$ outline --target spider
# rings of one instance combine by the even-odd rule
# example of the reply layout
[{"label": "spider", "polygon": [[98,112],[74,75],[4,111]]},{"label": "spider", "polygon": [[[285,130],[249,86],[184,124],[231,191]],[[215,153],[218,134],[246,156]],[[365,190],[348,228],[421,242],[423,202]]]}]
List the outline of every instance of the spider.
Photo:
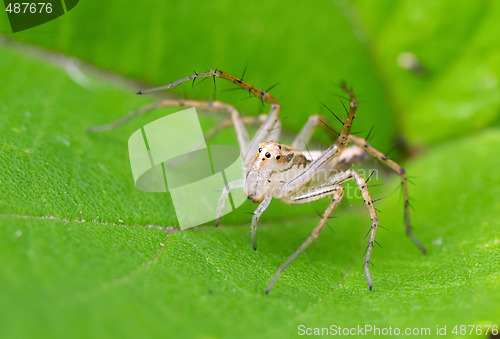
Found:
[{"label": "spider", "polygon": [[[356,171],[348,167],[371,155],[400,176],[404,199],[406,233],[425,255],[426,249],[413,233],[410,221],[407,179],[405,171],[402,167],[371,146],[365,139],[349,134],[358,105],[356,95],[343,83],[342,90],[351,98],[346,120],[339,135],[334,144],[324,151],[302,151],[310,139],[316,128],[322,124],[321,116],[315,115],[310,117],[291,145],[277,143],[281,129],[279,118],[280,104],[272,95],[255,87],[240,79],[220,70],[213,70],[202,73],[196,73],[165,85],[140,91],[136,94],[145,94],[161,90],[169,90],[185,82],[205,78],[221,78],[229,81],[271,106],[268,114],[256,118],[262,123],[251,140],[244,123],[255,122],[254,118],[243,118],[233,106],[219,101],[208,102],[176,99],[164,99],[143,107],[110,124],[92,127],[89,131],[96,132],[114,128],[138,115],[158,107],[171,106],[188,106],[207,110],[228,112],[231,116],[230,123],[234,126],[243,161],[244,179],[231,182],[223,189],[215,218],[217,226],[220,222],[223,207],[230,189],[242,187],[249,200],[259,204],[253,215],[251,223],[251,241],[255,251],[257,247],[257,227],[259,219],[274,197],[290,204],[302,204],[328,197],[330,202],[317,225],[309,236],[277,270],[264,293],[269,293],[279,276],[320,234],[331,214],[342,200],[344,189],[342,184],[353,179],[361,193],[369,213],[371,222],[370,235],[363,266],[368,286],[371,291],[373,287],[369,266],[379,220],[364,178]],[[228,123],[222,123],[208,134],[214,134],[216,130],[228,126]]]}]

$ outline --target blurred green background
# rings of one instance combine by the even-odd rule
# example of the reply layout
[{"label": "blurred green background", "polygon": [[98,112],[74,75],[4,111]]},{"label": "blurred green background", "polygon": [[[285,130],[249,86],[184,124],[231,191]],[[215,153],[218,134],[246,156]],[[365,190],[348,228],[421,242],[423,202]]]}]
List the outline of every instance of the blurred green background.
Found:
[{"label": "blurred green background", "polygon": [[[447,326],[448,336],[456,325],[496,325],[500,324],[500,169],[500,35],[498,31],[499,1],[340,1],[289,2],[111,1],[82,1],[62,18],[12,35],[6,14],[0,14],[0,337],[118,337],[157,336],[194,338],[287,337],[298,335],[298,326],[315,327],[371,325],[396,328],[431,328]],[[262,293],[274,272],[311,231],[328,201],[290,207],[276,200],[262,218],[258,251],[251,250],[246,213],[257,206],[249,202],[233,214],[224,217],[222,228],[205,227],[179,232],[169,196],[138,191],[133,184],[128,162],[127,139],[140,126],[179,108],[160,109],[107,133],[87,135],[88,126],[109,122],[163,95],[209,100],[215,98],[235,105],[245,116],[265,113],[269,107],[239,91],[227,91],[233,84],[207,81],[193,88],[187,84],[167,94],[135,97],[136,90],[166,83],[212,67],[240,76],[246,67],[245,80],[264,90],[278,83],[270,92],[281,101],[285,140],[297,132],[311,114],[328,114],[321,101],[343,116],[338,83],[345,79],[361,100],[353,131],[364,137],[373,125],[371,144],[385,153],[397,146],[391,156],[404,165],[413,183],[410,188],[414,229],[430,253],[423,257],[404,234],[402,198],[395,175],[381,175],[371,194],[376,198],[387,198],[377,202],[382,226],[372,258],[373,291],[367,291],[362,265],[369,219],[360,201],[352,198],[339,208],[320,238],[284,272],[269,295]],[[417,57],[419,69],[407,69],[398,64],[405,52]],[[229,129],[212,140],[214,144],[235,141]],[[207,130],[224,117],[208,115],[202,120]],[[333,142],[318,131],[314,146]],[[332,118],[329,123],[337,129],[341,126]],[[365,168],[376,166],[371,160]]]}]

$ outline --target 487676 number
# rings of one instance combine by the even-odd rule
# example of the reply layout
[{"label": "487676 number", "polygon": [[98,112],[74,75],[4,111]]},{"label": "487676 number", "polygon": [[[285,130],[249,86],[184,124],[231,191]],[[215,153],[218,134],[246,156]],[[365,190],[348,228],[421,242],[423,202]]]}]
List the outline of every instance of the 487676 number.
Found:
[{"label": "487676 number", "polygon": [[495,336],[499,334],[499,326],[497,325],[455,325],[451,332],[452,334],[464,336],[467,335],[474,335],[472,334],[480,335],[484,334],[488,335],[491,334]]},{"label": "487676 number", "polygon": [[22,2],[24,3],[9,3],[7,7],[6,8],[6,12],[18,14],[19,13],[32,13],[32,14],[45,12],[46,13],[52,13],[52,4],[50,3],[26,3]]}]

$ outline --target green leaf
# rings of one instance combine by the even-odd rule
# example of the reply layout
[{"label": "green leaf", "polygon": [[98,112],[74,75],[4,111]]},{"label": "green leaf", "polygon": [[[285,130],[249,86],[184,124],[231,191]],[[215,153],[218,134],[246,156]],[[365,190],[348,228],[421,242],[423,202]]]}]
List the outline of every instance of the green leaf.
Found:
[{"label": "green leaf", "polygon": [[[500,3],[492,1],[456,2],[438,1],[401,2],[385,1],[385,7],[378,1],[365,2],[355,1],[360,4],[357,8],[359,24],[367,30],[369,40],[374,42],[372,54],[392,100],[393,110],[405,116],[399,118],[405,136],[414,144],[424,145],[462,136],[472,133],[490,124],[497,119],[500,105],[499,87],[500,61],[500,35],[494,33],[500,11]],[[411,52],[417,57],[426,69],[425,74],[420,76],[396,66],[397,57],[404,52]]]},{"label": "green leaf", "polygon": [[[455,325],[497,325],[500,318],[500,220],[500,159],[496,154],[500,146],[498,64],[496,21],[500,12],[498,2],[480,1],[461,4],[430,1],[408,3],[385,1],[368,2],[260,3],[152,2],[131,4],[109,1],[105,3],[82,2],[69,13],[48,24],[0,40],[0,338],[25,337],[291,337],[301,324],[309,328],[373,326],[399,328],[429,328],[433,336],[437,327],[447,326],[448,336]],[[375,167],[381,175],[370,182],[373,198],[385,198],[377,203],[381,224],[372,258],[373,291],[368,291],[362,266],[370,220],[361,200],[348,196],[320,237],[282,274],[269,296],[263,293],[275,271],[312,231],[328,201],[296,206],[274,201],[261,219],[258,252],[251,249],[246,213],[256,208],[250,201],[224,219],[220,229],[207,226],[180,232],[169,195],[142,192],[135,189],[128,163],[127,138],[146,123],[178,109],[160,109],[109,132],[90,135],[85,132],[90,125],[110,122],[156,98],[134,95],[142,86],[128,79],[160,85],[212,65],[239,76],[248,60],[247,81],[265,88],[282,81],[272,92],[282,104],[286,138],[297,132],[311,114],[322,112],[320,101],[325,101],[342,115],[344,109],[331,92],[341,93],[331,85],[345,78],[362,101],[354,130],[366,133],[375,123],[373,145],[385,152],[392,147],[396,134],[404,136],[410,147],[425,146],[420,153],[403,163],[413,185],[409,187],[415,233],[429,252],[424,257],[404,234],[402,198],[397,178],[385,175],[381,167]],[[254,116],[268,109],[259,102],[246,100],[240,91],[223,92],[232,85],[217,81],[217,98],[235,104],[241,111]],[[428,71],[422,76],[397,66],[397,55],[407,51],[416,55]],[[208,80],[191,90],[188,84],[173,94],[209,99],[214,87]],[[213,140],[214,145],[235,142],[230,129]],[[32,47],[37,45],[86,61],[98,70],[68,57]],[[203,120],[205,130],[221,119],[207,115]],[[0,32],[8,32],[7,25],[0,23]],[[319,133],[318,143],[329,141]],[[345,195],[355,194],[352,186]]]}]

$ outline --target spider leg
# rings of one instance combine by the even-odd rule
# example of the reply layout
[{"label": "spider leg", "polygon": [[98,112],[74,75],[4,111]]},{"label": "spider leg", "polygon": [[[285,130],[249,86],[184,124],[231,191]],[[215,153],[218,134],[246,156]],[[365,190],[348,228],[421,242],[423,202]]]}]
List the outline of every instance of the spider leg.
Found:
[{"label": "spider leg", "polygon": [[[312,151],[307,148],[307,144],[310,140],[313,134],[318,127],[322,127],[327,133],[339,135],[325,123],[326,119],[319,115],[312,115],[308,120],[292,143],[292,147],[303,151],[304,155],[311,161],[315,160],[323,153],[319,151]],[[352,164],[360,162],[366,159],[368,155],[363,149],[357,146],[348,146],[340,154],[337,163],[333,164],[335,169],[345,169],[351,166]]]},{"label": "spider leg", "polygon": [[[205,140],[209,140],[211,138],[221,130],[229,127],[234,125],[233,120],[227,119],[222,121],[209,131],[205,135]],[[240,118],[244,125],[256,125],[264,123],[267,119],[267,114],[261,114],[258,116],[246,116]],[[281,123],[277,119],[272,129],[270,129],[266,140],[271,141],[278,141],[281,131]]]},{"label": "spider leg", "polygon": [[316,240],[324,227],[333,211],[343,198],[343,187],[338,185],[331,185],[323,188],[325,189],[320,195],[318,192],[312,193],[310,197],[304,197],[303,203],[315,200],[317,200],[326,196],[333,195],[333,197],[329,205],[323,214],[321,219],[310,235],[299,248],[297,248],[293,254],[278,268],[274,276],[265,291],[267,295],[274,285],[279,276],[314,240]]},{"label": "spider leg", "polygon": [[[290,203],[305,203],[319,199],[329,195],[336,194],[342,195],[344,193],[335,193],[340,190],[343,192],[342,184],[347,181],[354,180],[361,192],[366,206],[369,212],[371,221],[370,237],[363,265],[367,282],[370,290],[372,289],[373,283],[369,269],[371,255],[375,241],[375,237],[379,222],[376,210],[364,179],[359,173],[350,169],[333,174],[324,184],[318,188],[309,188],[304,192],[299,191],[284,201]],[[299,249],[279,268],[269,286],[267,292],[271,288],[279,275],[313,240],[317,238],[317,235],[313,236],[314,232]],[[318,230],[322,230],[323,225]]]},{"label": "spider leg", "polygon": [[368,144],[367,140],[351,135],[350,134],[348,140],[364,150],[369,154],[380,161],[399,175],[401,179],[401,183],[403,191],[404,197],[405,221],[406,229],[406,233],[412,240],[417,247],[426,255],[426,249],[413,233],[411,224],[410,220],[409,207],[409,200],[407,180],[407,176],[404,169],[398,164],[392,160],[388,158],[382,153]]},{"label": "spider leg", "polygon": [[243,179],[228,182],[226,186],[225,185],[221,193],[218,204],[215,217],[215,225],[216,227],[220,225],[220,219],[227,200],[231,189],[243,187],[244,183]]},{"label": "spider leg", "polygon": [[329,163],[334,159],[339,157],[339,156],[347,145],[349,133],[351,128],[358,105],[357,100],[353,92],[344,85],[343,84],[343,90],[349,95],[351,99],[349,111],[348,113],[340,134],[337,139],[334,145],[328,148],[323,154],[309,164],[309,166],[301,173],[286,183],[282,188],[283,192],[282,196],[292,195],[298,189],[302,187],[312,179]]},{"label": "spider leg", "polygon": [[[275,136],[277,129],[276,127],[279,126],[278,116],[281,108],[280,108],[279,104],[274,104],[271,106],[271,110],[267,117],[265,121],[257,131],[247,147],[243,161],[243,165],[245,172],[249,169],[253,161],[254,156],[259,144],[264,141],[268,140],[270,136]],[[279,128],[278,133],[279,135]]]},{"label": "spider leg", "polygon": [[354,180],[362,194],[365,204],[368,209],[371,221],[370,236],[363,265],[369,289],[372,290],[373,284],[369,268],[371,255],[375,241],[376,232],[379,224],[379,220],[371,197],[367,188],[366,182],[362,176],[357,171],[350,169],[334,174],[328,184],[335,184],[339,185],[350,180]]},{"label": "spider leg", "polygon": [[[205,140],[209,140],[210,139],[220,131],[226,128],[228,128],[234,125],[233,120],[231,119],[225,119],[221,121],[214,127],[205,134]],[[263,123],[267,117],[267,115],[266,114],[262,114],[258,116],[248,116],[240,117],[240,118],[245,125],[257,125]]]},{"label": "spider leg", "polygon": [[[217,77],[227,80],[235,84],[252,95],[262,100],[271,104],[271,109],[267,118],[261,126],[249,144],[247,145],[248,135],[241,120],[232,119],[236,130],[240,131],[238,135],[238,140],[243,158],[244,168],[248,168],[252,161],[253,153],[248,150],[254,150],[261,142],[265,140],[272,131],[278,119],[279,113],[281,108],[279,102],[271,95],[267,92],[259,89],[227,73],[220,70],[212,70],[207,72],[196,73],[163,86],[142,90],[137,93],[141,95],[163,90],[169,90],[185,82],[200,78]],[[90,130],[94,132],[116,127],[135,116],[146,112],[155,107],[158,107],[158,103],[140,110],[129,114],[110,126],[100,127],[95,127]],[[193,107],[197,107],[196,105],[197,101],[191,101]],[[177,100],[179,103],[181,100]]]},{"label": "spider leg", "polygon": [[339,190],[340,185],[336,184],[328,184],[318,187],[309,187],[304,191],[299,191],[291,197],[287,198],[281,198],[285,203],[294,204],[302,204],[312,202],[323,198],[329,196],[336,194],[334,193]]},{"label": "spider leg", "polygon": [[[326,118],[319,115],[313,115],[308,118],[308,120],[299,133],[292,142],[291,146],[296,149],[301,150],[305,150],[313,134],[318,127],[323,127],[327,133],[332,134],[333,130],[326,125]],[[335,136],[339,135],[335,131]]]},{"label": "spider leg", "polygon": [[137,116],[149,113],[151,111],[157,108],[164,107],[170,107],[177,106],[181,107],[186,106],[199,108],[205,110],[219,112],[227,112],[231,113],[237,110],[232,106],[218,101],[210,102],[197,101],[193,100],[173,99],[163,99],[141,107],[135,110],[113,122],[107,124],[92,126],[88,128],[88,133],[95,133],[114,129],[133,119]]},{"label": "spider leg", "polygon": [[93,126],[88,129],[88,132],[93,133],[109,130],[116,128],[127,122],[137,116],[146,114],[157,108],[164,107],[178,106],[181,107],[194,107],[203,110],[219,112],[227,112],[231,114],[231,121],[234,126],[241,152],[243,153],[248,146],[249,139],[248,134],[243,121],[238,111],[232,106],[218,101],[210,102],[197,101],[193,100],[171,99],[163,99],[142,107],[132,112],[113,122],[103,125]]},{"label": "spider leg", "polygon": [[267,102],[273,105],[279,105],[278,101],[268,93],[257,88],[249,84],[244,81],[233,76],[223,71],[219,70],[211,70],[211,71],[199,73],[195,73],[191,75],[181,79],[177,80],[166,85],[147,89],[139,91],[137,94],[141,95],[163,90],[169,90],[185,82],[201,78],[214,77],[218,77],[232,82],[243,89],[247,91],[251,94],[259,98],[263,101]]},{"label": "spider leg", "polygon": [[271,104],[271,109],[267,118],[258,130],[246,148],[242,148],[243,161],[243,165],[245,169],[249,168],[253,159],[254,151],[262,141],[266,140],[273,130],[278,118],[281,107],[278,101],[266,91],[261,90],[251,85],[246,82],[220,70],[212,70],[208,72],[197,73],[170,83],[166,85],[139,91],[138,94],[145,94],[162,90],[169,90],[185,82],[200,78],[217,77],[227,80],[235,84],[244,90],[249,92],[249,94]]},{"label": "spider leg", "polygon": [[278,142],[280,137],[281,131],[281,122],[278,120],[277,119],[273,127],[270,131],[267,138],[266,137],[266,141],[271,141]]},{"label": "spider leg", "polygon": [[255,211],[254,211],[251,224],[251,236],[253,249],[256,250],[257,248],[257,240],[256,236],[258,221],[260,217],[267,208],[272,200],[272,196],[268,195],[264,199],[259,205]]}]

